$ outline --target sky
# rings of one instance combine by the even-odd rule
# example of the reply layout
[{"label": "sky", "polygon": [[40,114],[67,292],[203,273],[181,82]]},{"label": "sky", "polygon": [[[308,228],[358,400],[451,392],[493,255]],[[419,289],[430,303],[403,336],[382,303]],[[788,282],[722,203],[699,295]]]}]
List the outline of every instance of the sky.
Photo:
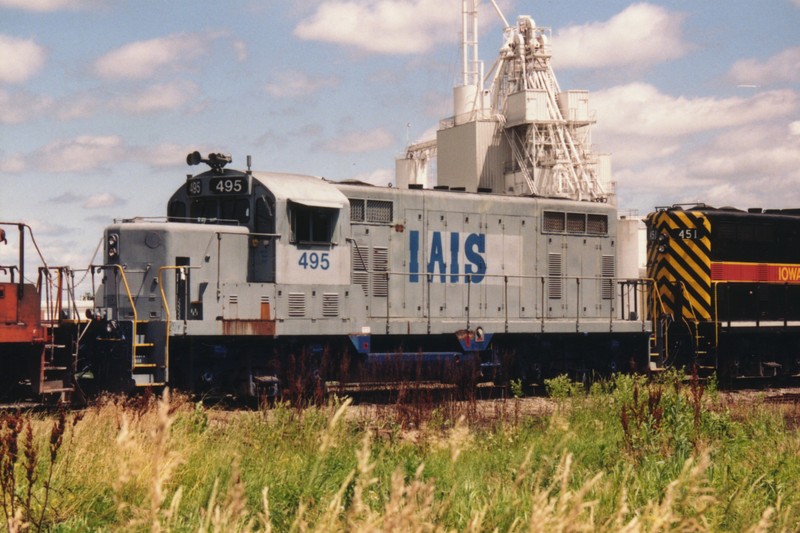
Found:
[{"label": "sky", "polygon": [[[230,153],[234,168],[244,169],[249,154],[256,170],[311,174],[334,180],[358,179],[378,184],[394,182],[394,161],[409,143],[434,138],[439,120],[453,115],[452,89],[460,78],[460,0],[138,0],[0,0],[0,220],[29,223],[47,264],[84,268],[91,262],[105,226],[120,218],[165,215],[168,198],[197,167],[186,167],[185,156],[192,151]],[[611,0],[499,0],[500,9],[512,25],[518,15],[531,15],[539,26],[552,28],[552,65],[562,89],[587,89],[597,121],[591,136],[595,151],[611,154],[620,212],[644,215],[656,206],[695,202],[718,206],[800,208],[800,0],[654,0],[642,2]],[[502,22],[487,0],[480,7],[479,53],[488,72],[502,43]],[[16,263],[16,231],[9,227],[9,245],[0,245],[0,266]],[[34,250],[27,250],[28,263],[36,266]]]}]

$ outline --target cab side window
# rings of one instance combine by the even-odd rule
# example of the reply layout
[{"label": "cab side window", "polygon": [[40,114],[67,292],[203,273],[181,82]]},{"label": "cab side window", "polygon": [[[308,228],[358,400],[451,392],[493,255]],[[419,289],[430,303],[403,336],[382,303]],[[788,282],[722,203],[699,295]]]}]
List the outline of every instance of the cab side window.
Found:
[{"label": "cab side window", "polygon": [[290,218],[292,241],[296,243],[327,244],[332,244],[334,230],[340,209],[302,205],[298,203],[290,203]]}]

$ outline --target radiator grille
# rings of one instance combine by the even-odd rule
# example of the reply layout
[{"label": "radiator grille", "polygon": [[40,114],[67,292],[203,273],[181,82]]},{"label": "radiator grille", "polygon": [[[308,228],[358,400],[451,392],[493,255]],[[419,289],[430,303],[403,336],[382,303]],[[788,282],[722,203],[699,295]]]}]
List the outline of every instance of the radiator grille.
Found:
[{"label": "radiator grille", "polygon": [[393,205],[391,201],[367,200],[366,211],[366,221],[374,223],[383,223],[388,224],[392,222],[393,216]]},{"label": "radiator grille", "polygon": [[608,233],[608,219],[607,215],[593,214],[589,214],[587,220],[587,233],[591,234],[600,235],[604,235]]},{"label": "radiator grille", "polygon": [[567,233],[586,233],[586,216],[582,213],[567,213]]},{"label": "radiator grille", "polygon": [[545,211],[543,218],[543,231],[548,232],[563,232],[565,229],[565,213],[559,212],[549,212]]},{"label": "radiator grille", "polygon": [[360,199],[350,199],[350,209],[351,221],[359,222],[363,222],[365,219],[365,204],[364,200]]}]

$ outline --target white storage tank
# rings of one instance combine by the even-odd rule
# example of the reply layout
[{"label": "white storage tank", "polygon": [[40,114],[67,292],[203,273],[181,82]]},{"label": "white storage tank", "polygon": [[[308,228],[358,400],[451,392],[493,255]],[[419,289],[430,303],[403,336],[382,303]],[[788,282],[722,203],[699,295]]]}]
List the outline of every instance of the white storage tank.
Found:
[{"label": "white storage tank", "polygon": [[478,87],[474,85],[455,86],[453,93],[454,101],[454,119],[457,126],[465,123],[474,118],[474,112],[481,107],[478,96],[479,96]]},{"label": "white storage tank", "polygon": [[642,220],[635,213],[619,218],[617,225],[617,251],[618,255],[617,272],[617,277],[628,279],[634,279],[642,277],[645,271],[646,255],[646,228]]}]

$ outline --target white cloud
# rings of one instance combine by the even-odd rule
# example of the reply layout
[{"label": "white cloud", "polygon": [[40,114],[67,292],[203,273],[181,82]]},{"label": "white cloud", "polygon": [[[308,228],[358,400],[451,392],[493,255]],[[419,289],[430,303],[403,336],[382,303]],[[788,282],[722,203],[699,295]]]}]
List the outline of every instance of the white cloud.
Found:
[{"label": "white cloud", "polygon": [[46,172],[83,172],[92,171],[105,167],[110,163],[118,161],[124,154],[125,149],[121,138],[117,136],[95,136],[85,135],[69,140],[61,140],[53,141],[31,156],[31,160],[38,162],[39,169]]},{"label": "white cloud", "polygon": [[690,46],[682,34],[683,14],[670,12],[662,7],[646,3],[638,3],[630,6],[607,21],[568,27],[558,31],[553,38],[553,48],[554,62],[558,68],[598,68],[615,65],[637,65],[644,66],[681,57],[686,54]]},{"label": "white cloud", "polygon": [[338,153],[358,153],[384,149],[390,147],[394,144],[395,140],[389,132],[382,128],[378,128],[368,131],[351,133],[347,135],[339,136],[325,143],[324,148],[327,150]]},{"label": "white cloud", "polygon": [[93,66],[93,70],[98,76],[108,79],[146,79],[163,69],[170,69],[201,56],[207,51],[210,39],[215,37],[198,34],[175,34],[166,37],[134,42],[121,47],[106,54],[96,60]]},{"label": "white cloud", "polygon": [[734,179],[739,179],[762,176],[773,176],[777,178],[794,174],[800,175],[800,136],[794,135],[785,127],[780,125],[749,125],[745,128],[737,128],[721,133],[711,144],[697,148],[690,158],[689,163],[696,174]]},{"label": "white cloud", "polygon": [[26,81],[40,71],[44,65],[46,53],[44,48],[32,40],[28,39],[22,39],[0,34],[0,55],[3,59],[0,63],[0,83],[20,83]]},{"label": "white cloud", "polygon": [[669,139],[649,137],[638,135],[631,135],[610,134],[594,136],[596,143],[594,147],[598,152],[603,153],[610,151],[612,155],[612,164],[614,169],[639,164],[643,162],[672,157],[681,150],[681,139]]},{"label": "white cloud", "polygon": [[761,62],[754,59],[745,59],[737,61],[730,69],[729,76],[734,83],[764,85],[779,82],[800,82],[800,45],[785,50]]},{"label": "white cloud", "polygon": [[596,131],[663,137],[678,137],[688,134],[782,117],[795,111],[800,103],[800,97],[794,91],[784,90],[763,92],[748,98],[675,97],[661,93],[654,86],[642,83],[634,83],[592,93],[591,105],[597,109],[598,123]]},{"label": "white cloud", "polygon": [[196,83],[186,80],[176,80],[170,82],[155,84],[139,89],[133,89],[129,92],[111,96],[108,92],[96,89],[71,95],[58,102],[54,111],[60,120],[69,120],[84,118],[110,111],[122,111],[132,114],[143,114],[177,109],[197,99],[200,94],[200,89]]},{"label": "white cloud", "polygon": [[[705,143],[688,144],[679,154],[669,160],[652,159],[641,161],[641,166],[623,167],[613,175],[619,186],[621,206],[647,210],[656,205],[689,202],[702,202],[716,206],[732,205],[738,207],[793,207],[800,204],[800,136],[792,134],[785,124],[752,124],[723,131]],[[644,147],[634,145],[633,149],[640,148],[645,151]]]},{"label": "white cloud", "polygon": [[52,107],[53,99],[49,97],[44,97],[25,92],[8,92],[0,89],[0,123],[5,124],[17,124],[26,122],[40,115]]},{"label": "white cloud", "polygon": [[107,193],[100,193],[89,196],[83,204],[83,207],[87,209],[94,209],[108,207],[112,207],[124,203],[119,198],[112,194],[105,192]]},{"label": "white cloud", "polygon": [[98,112],[104,105],[105,97],[93,91],[70,96],[59,103],[57,107],[56,116],[62,120],[70,120],[83,118],[91,116]]},{"label": "white cloud", "polygon": [[53,12],[63,10],[76,10],[105,5],[103,0],[0,0],[0,7],[37,12]]},{"label": "white cloud", "polygon": [[16,155],[0,160],[0,173],[18,173],[22,172],[26,169],[26,165],[25,160],[20,156]]},{"label": "white cloud", "polygon": [[392,0],[329,0],[322,3],[311,17],[300,22],[294,30],[294,35],[300,39],[335,43],[354,46],[370,53],[393,54],[416,54],[428,51],[438,42],[453,40],[454,13],[458,13],[456,0],[412,0],[408,1]]},{"label": "white cloud", "polygon": [[176,109],[186,104],[197,97],[200,92],[199,87],[194,82],[177,80],[172,82],[152,85],[139,92],[117,98],[113,103],[114,104],[131,113],[143,113]]},{"label": "white cloud", "polygon": [[297,71],[279,73],[274,81],[264,86],[267,93],[276,98],[296,97],[307,96],[314,93],[323,88],[334,86],[338,83],[338,79],[331,77],[313,77],[303,72]]},{"label": "white cloud", "polygon": [[246,43],[242,40],[236,39],[232,43],[238,62],[244,62],[247,58],[247,47]]}]

